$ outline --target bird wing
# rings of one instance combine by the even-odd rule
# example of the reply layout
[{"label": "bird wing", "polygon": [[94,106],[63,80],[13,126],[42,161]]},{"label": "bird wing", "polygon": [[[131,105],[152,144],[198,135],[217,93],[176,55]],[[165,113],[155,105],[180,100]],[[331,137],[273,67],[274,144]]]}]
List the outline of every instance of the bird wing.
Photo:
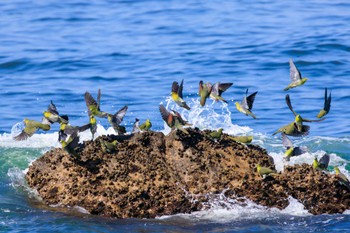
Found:
[{"label": "bird wing", "polygon": [[248,90],[247,88],[246,93],[241,102],[241,107],[245,109],[248,109],[249,107],[247,101],[247,96]]},{"label": "bird wing", "polygon": [[289,94],[287,94],[285,98],[287,104],[289,108],[293,113],[296,117],[298,115],[293,109],[290,98]]},{"label": "bird wing", "polygon": [[177,81],[174,81],[172,85],[172,92],[177,93],[178,93],[179,87],[179,85]]},{"label": "bird wing", "polygon": [[[246,100],[248,107],[249,111],[250,110],[252,109],[255,98],[255,97],[258,92],[257,91],[247,97]],[[247,90],[248,92],[248,89]],[[247,92],[246,93],[247,95]]]},{"label": "bird wing", "polygon": [[82,132],[86,130],[90,129],[91,125],[89,122],[88,124],[86,124],[82,126],[78,126],[77,129],[79,132]]},{"label": "bird wing", "polygon": [[77,132],[75,132],[71,135],[70,136],[69,140],[68,138],[67,146],[68,146],[72,149],[76,148],[79,144],[79,137]]},{"label": "bird wing", "polygon": [[303,154],[307,152],[307,148],[305,147],[295,147],[293,151],[293,155],[296,156]]},{"label": "bird wing", "polygon": [[185,80],[182,80],[178,89],[178,93],[177,91],[179,97],[182,98],[183,98],[183,81]]},{"label": "bird wing", "polygon": [[330,159],[330,157],[327,153],[323,155],[319,161],[319,164],[320,168],[325,169],[327,169]]},{"label": "bird wing", "polygon": [[172,117],[172,115],[169,111],[167,111],[165,107],[161,104],[159,107],[160,112],[163,120],[166,122],[169,127],[171,127],[171,123],[173,122],[172,118],[169,121],[169,116]]},{"label": "bird wing", "polygon": [[59,142],[64,141],[66,140],[68,136],[65,132],[64,130],[59,130],[59,135],[58,140]]},{"label": "bird wing", "polygon": [[51,99],[49,106],[48,104],[48,112],[52,113],[53,114],[59,115],[59,114],[55,105],[52,101]]},{"label": "bird wing", "polygon": [[84,97],[86,104],[86,105],[88,109],[88,113],[90,117],[92,113],[91,113],[89,105],[90,106],[95,106],[97,109],[98,105],[96,101],[91,95],[90,93],[86,91]]},{"label": "bird wing", "polygon": [[302,118],[302,121],[305,122],[320,122],[326,119],[327,118],[323,118],[318,120],[312,120],[304,118]]},{"label": "bird wing", "polygon": [[43,117],[41,123],[44,124],[51,125],[51,122],[45,117]]},{"label": "bird wing", "polygon": [[331,104],[331,92],[328,98],[327,95],[327,87],[325,90],[325,97],[324,110],[327,112],[329,112]]},{"label": "bird wing", "polygon": [[292,59],[291,58],[289,62],[290,66],[290,77],[292,81],[293,82],[297,82],[301,80],[301,74],[300,72],[296,67]]},{"label": "bird wing", "polygon": [[219,92],[220,97],[221,95],[221,94],[233,85],[233,83],[220,83],[218,88]]},{"label": "bird wing", "polygon": [[98,89],[97,102],[97,108],[100,112],[100,105],[101,93],[101,89]]},{"label": "bird wing", "polygon": [[293,147],[293,145],[292,141],[288,138],[286,134],[282,133],[282,142],[283,146],[287,148],[288,149],[291,147]]},{"label": "bird wing", "polygon": [[20,134],[14,137],[14,140],[18,141],[22,141],[27,139],[33,135],[34,133],[29,134],[27,133],[23,130]]},{"label": "bird wing", "polygon": [[115,113],[117,114],[114,114],[112,118],[112,122],[117,124],[118,125],[122,122],[125,115],[128,109],[128,107],[126,104],[125,106],[120,109],[120,110]]},{"label": "bird wing", "polygon": [[220,96],[219,89],[219,84],[221,83],[218,82],[214,84],[211,89],[211,93],[214,95]]}]

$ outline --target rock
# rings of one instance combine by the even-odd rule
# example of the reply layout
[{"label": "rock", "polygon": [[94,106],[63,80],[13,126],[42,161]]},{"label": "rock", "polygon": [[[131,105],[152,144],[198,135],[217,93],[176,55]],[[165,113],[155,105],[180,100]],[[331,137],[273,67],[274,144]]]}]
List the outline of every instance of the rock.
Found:
[{"label": "rock", "polygon": [[48,152],[34,162],[29,168],[26,178],[30,187],[36,189],[46,204],[50,205],[75,206],[83,207],[92,214],[123,218],[153,218],[159,216],[180,213],[189,213],[207,208],[208,196],[222,193],[228,198],[240,200],[247,198],[261,205],[283,209],[289,204],[287,196],[292,196],[301,202],[312,214],[335,213],[340,213],[349,208],[350,199],[349,190],[339,184],[334,176],[313,170],[310,165],[299,165],[286,168],[284,173],[263,179],[254,171],[257,163],[267,167],[274,168],[273,160],[264,149],[254,145],[246,145],[233,141],[225,134],[218,140],[213,140],[207,136],[210,131],[200,131],[196,129],[188,129],[190,134],[186,135],[180,131],[174,131],[165,137],[162,133],[152,131],[134,134],[129,136],[119,136],[109,135],[100,138],[110,141],[119,140],[114,153],[103,153],[99,140],[85,142],[79,152],[81,159],[78,161],[61,149],[55,149]]}]

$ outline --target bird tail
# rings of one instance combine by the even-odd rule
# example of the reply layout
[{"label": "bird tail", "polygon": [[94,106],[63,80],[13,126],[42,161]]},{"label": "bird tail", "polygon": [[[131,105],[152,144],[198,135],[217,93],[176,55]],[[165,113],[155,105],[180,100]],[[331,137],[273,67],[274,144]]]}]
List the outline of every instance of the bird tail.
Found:
[{"label": "bird tail", "polygon": [[183,107],[188,110],[190,110],[191,109],[185,102],[183,106]]},{"label": "bird tail", "polygon": [[279,129],[272,134],[272,135],[276,135],[276,134],[281,132],[281,130]]}]

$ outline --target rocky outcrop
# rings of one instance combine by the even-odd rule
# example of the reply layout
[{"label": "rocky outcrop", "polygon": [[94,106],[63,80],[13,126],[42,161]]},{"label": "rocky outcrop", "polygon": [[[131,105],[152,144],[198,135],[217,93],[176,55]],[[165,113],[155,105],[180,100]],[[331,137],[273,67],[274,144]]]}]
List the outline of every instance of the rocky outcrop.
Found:
[{"label": "rocky outcrop", "polygon": [[110,216],[120,218],[153,218],[157,216],[168,215],[179,213],[188,213],[205,208],[209,194],[215,195],[221,193],[230,198],[240,200],[247,198],[261,205],[283,209],[289,204],[288,195],[298,199],[312,214],[333,213],[341,213],[345,210],[350,208],[350,196],[347,188],[339,184],[333,175],[313,170],[311,166],[305,164],[286,168],[282,174],[264,179],[257,174],[255,167],[258,163],[266,167],[274,168],[273,160],[264,149],[253,145],[245,145],[234,141],[224,134],[218,141],[207,136],[209,132],[196,129],[189,129],[190,135],[175,130],[166,136],[159,132],[150,132],[138,133],[128,136],[103,136],[102,139],[108,141],[119,140],[114,153],[104,153],[101,149],[100,140],[85,142],[79,152],[81,157],[78,161],[61,149],[55,149],[46,153],[31,165],[26,176],[29,186],[36,189],[47,205],[58,204],[65,206],[82,206],[92,214]]}]

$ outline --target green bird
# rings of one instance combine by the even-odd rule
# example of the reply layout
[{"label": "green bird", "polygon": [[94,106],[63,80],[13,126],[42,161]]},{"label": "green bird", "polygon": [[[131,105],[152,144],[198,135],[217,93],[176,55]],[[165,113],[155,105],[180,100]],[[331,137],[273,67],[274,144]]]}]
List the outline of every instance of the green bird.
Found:
[{"label": "green bird", "polygon": [[125,115],[128,109],[128,106],[126,105],[119,110],[113,115],[112,114],[108,114],[108,120],[112,126],[116,133],[118,133],[118,135],[123,134],[124,129],[126,129],[119,125],[122,122]]},{"label": "green bird", "polygon": [[254,92],[254,93],[248,96],[247,97],[248,92],[248,88],[246,91],[246,94],[242,100],[242,102],[241,103],[237,102],[235,102],[236,106],[236,109],[240,112],[246,115],[246,116],[250,115],[251,116],[255,119],[257,119],[255,115],[251,112],[253,105],[255,98],[255,97],[258,92]]},{"label": "green bird", "polygon": [[104,112],[103,113],[100,109],[100,105],[101,91],[100,89],[98,90],[97,103],[96,101],[91,95],[90,93],[86,91],[84,97],[88,111],[88,115],[91,116],[91,115],[95,117],[106,118],[108,115],[108,113]]},{"label": "green bird", "polygon": [[42,123],[47,124],[52,124],[57,122],[59,123],[63,122],[64,123],[68,123],[65,119],[60,116],[58,112],[56,107],[52,101],[51,101],[49,105],[48,106],[47,111],[44,111],[43,114],[44,116],[42,120]]},{"label": "green bird", "polygon": [[340,171],[338,167],[336,166],[335,165],[334,169],[336,173],[336,178],[338,179],[339,183],[345,186],[349,189],[350,189],[350,182],[348,178],[342,173]]},{"label": "green bird", "polygon": [[300,72],[296,67],[295,64],[294,64],[292,59],[291,58],[289,62],[290,66],[290,75],[291,83],[283,90],[286,91],[293,88],[303,85],[308,79],[309,78],[304,77],[303,79]]},{"label": "green bird", "polygon": [[32,136],[40,129],[46,131],[50,130],[50,124],[45,124],[32,120],[26,118],[23,120],[25,127],[20,134],[12,138],[17,141],[22,141],[27,139]]},{"label": "green bird", "polygon": [[212,131],[209,135],[211,138],[216,139],[220,139],[222,135],[223,129],[224,128],[220,128],[216,131]]},{"label": "green bird", "polygon": [[[76,131],[72,134],[71,134],[67,140],[62,138],[64,138],[64,136],[58,136],[61,138],[61,142],[60,140],[63,149],[69,154],[79,159],[80,157],[76,150],[79,146],[79,139],[78,132]],[[62,134],[63,132],[64,131],[60,131],[59,134]]]},{"label": "green bird", "polygon": [[298,156],[307,152],[307,148],[305,147],[294,147],[292,141],[288,138],[286,134],[282,133],[282,143],[283,145],[286,149],[285,155],[285,159],[286,161],[290,161],[290,157],[294,156]]},{"label": "green bird", "polygon": [[171,129],[177,129],[185,133],[185,134],[189,134],[187,130],[182,127],[184,126],[190,126],[191,124],[184,120],[178,112],[172,110],[171,112],[167,111],[165,107],[162,105],[161,104],[159,108],[162,118]]},{"label": "green bird", "polygon": [[313,168],[316,170],[327,170],[329,164],[330,158],[331,157],[327,154],[324,154],[319,161],[316,156],[314,159],[313,164]]},{"label": "green bird", "polygon": [[109,142],[100,138],[100,143],[102,151],[106,153],[111,153],[116,151],[116,147],[118,143],[118,142],[119,141],[115,140],[111,142]]},{"label": "green bird", "polygon": [[302,125],[301,130],[300,132],[298,129],[298,127],[296,123],[295,122],[291,122],[290,124],[283,126],[273,133],[272,135],[274,135],[278,133],[283,133],[290,136],[298,137],[305,136],[309,134],[310,127],[307,125]]},{"label": "green bird", "polygon": [[211,84],[204,84],[202,80],[199,83],[199,88],[200,104],[202,106],[204,106],[206,102],[206,99],[209,98],[211,92],[211,88],[212,88]]},{"label": "green bird", "polygon": [[216,101],[220,101],[219,100],[224,102],[227,103],[227,101],[221,96],[223,92],[224,92],[234,84],[232,83],[222,83],[218,82],[211,86],[210,82],[209,84],[211,90],[210,94],[210,98],[211,98]]},{"label": "green bird", "polygon": [[92,141],[94,138],[94,136],[97,131],[97,125],[96,118],[92,115],[91,114],[89,121],[90,131],[92,135]]},{"label": "green bird", "polygon": [[273,170],[269,168],[265,167],[262,167],[259,163],[257,166],[257,171],[261,177],[273,175],[276,175],[277,174],[276,170]]},{"label": "green bird", "polygon": [[317,116],[317,118],[321,118],[328,114],[329,110],[330,112],[331,102],[331,92],[328,97],[327,94],[327,88],[325,88],[325,94],[324,105],[323,110],[322,108]]},{"label": "green bird", "polygon": [[136,133],[140,131],[139,125],[139,121],[141,121],[137,118],[135,118],[135,121],[133,125],[132,133]]},{"label": "green bird", "polygon": [[150,120],[148,118],[144,123],[139,126],[139,129],[142,131],[148,131],[152,126],[152,124]]},{"label": "green bird", "polygon": [[175,103],[181,107],[186,108],[184,109],[190,110],[190,108],[183,99],[183,93],[182,95],[183,89],[183,81],[185,80],[182,80],[180,85],[179,86],[178,82],[174,81],[172,85],[171,96]]},{"label": "green bird", "polygon": [[[77,134],[80,132],[82,132],[89,129],[91,130],[91,124],[89,123],[85,125],[81,126],[73,126],[63,122],[60,123],[59,136],[58,141],[61,142],[61,141],[65,141],[69,135],[71,135],[75,133]],[[62,119],[63,117],[68,123],[69,119],[67,115],[66,115],[62,115]]]},{"label": "green bird", "polygon": [[242,143],[251,143],[253,139],[253,136],[228,136],[228,138],[234,141]]},{"label": "green bird", "polygon": [[287,94],[285,98],[286,100],[286,102],[289,108],[295,116],[295,122],[297,126],[298,131],[301,132],[302,130],[303,122],[319,122],[325,120],[325,117],[324,119],[316,120],[311,120],[304,118],[303,118],[298,114],[294,111],[292,106],[289,94]]}]

